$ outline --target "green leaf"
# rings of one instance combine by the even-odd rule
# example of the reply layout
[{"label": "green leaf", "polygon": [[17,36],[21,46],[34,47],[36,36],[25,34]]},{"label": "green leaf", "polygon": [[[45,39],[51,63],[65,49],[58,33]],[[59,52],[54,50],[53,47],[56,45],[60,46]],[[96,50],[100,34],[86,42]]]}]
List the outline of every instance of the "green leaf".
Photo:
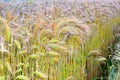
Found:
[{"label": "green leaf", "polygon": [[51,63],[57,63],[59,60],[59,58],[51,58]]},{"label": "green leaf", "polygon": [[21,47],[20,43],[16,40],[14,40],[15,45],[20,51]]},{"label": "green leaf", "polygon": [[21,55],[25,54],[27,51],[25,50],[20,50],[19,53]]},{"label": "green leaf", "polygon": [[19,68],[25,65],[24,63],[20,63],[16,66]]},{"label": "green leaf", "polygon": [[43,57],[47,55],[44,53],[38,53],[40,57],[41,56]]},{"label": "green leaf", "polygon": [[5,78],[6,77],[2,76],[1,75],[0,80],[5,80]]},{"label": "green leaf", "polygon": [[18,68],[20,69],[16,70],[15,74],[16,73],[22,72],[22,68]]},{"label": "green leaf", "polygon": [[21,75],[20,75],[16,77],[16,79],[25,80],[29,80],[29,78],[25,76]]},{"label": "green leaf", "polygon": [[43,73],[36,71],[34,72],[35,76],[36,76],[42,79],[47,79],[48,77]]},{"label": "green leaf", "polygon": [[37,59],[38,57],[38,55],[36,54],[31,54],[30,57],[32,59]]},{"label": "green leaf", "polygon": [[59,53],[52,51],[48,52],[48,55],[54,57],[59,57],[61,55]]},{"label": "green leaf", "polygon": [[33,50],[37,49],[37,51],[39,47],[37,46],[32,46],[31,50],[32,49]]},{"label": "green leaf", "polygon": [[56,43],[60,41],[59,40],[53,39],[52,39],[48,42],[52,43]]}]

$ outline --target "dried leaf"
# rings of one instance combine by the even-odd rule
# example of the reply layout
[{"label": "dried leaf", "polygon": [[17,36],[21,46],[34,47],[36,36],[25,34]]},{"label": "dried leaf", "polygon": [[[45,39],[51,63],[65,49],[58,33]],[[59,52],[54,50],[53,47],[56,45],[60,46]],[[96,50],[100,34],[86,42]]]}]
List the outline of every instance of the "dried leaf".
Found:
[{"label": "dried leaf", "polygon": [[5,63],[8,70],[13,76],[14,74],[14,73],[9,63],[7,62]]}]

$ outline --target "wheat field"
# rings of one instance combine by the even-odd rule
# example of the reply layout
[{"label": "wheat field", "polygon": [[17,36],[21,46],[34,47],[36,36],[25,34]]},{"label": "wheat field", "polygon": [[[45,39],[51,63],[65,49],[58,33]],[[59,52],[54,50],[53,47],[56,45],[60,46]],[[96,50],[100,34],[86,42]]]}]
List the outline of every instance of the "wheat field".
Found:
[{"label": "wheat field", "polygon": [[114,41],[113,32],[113,26],[120,23],[120,1],[118,0],[65,0],[67,1],[61,0],[52,0],[46,1],[48,0],[17,0],[19,1],[13,0],[0,0],[0,80],[106,80],[110,79],[111,75],[110,70],[109,63],[107,59],[110,54],[110,50]]}]

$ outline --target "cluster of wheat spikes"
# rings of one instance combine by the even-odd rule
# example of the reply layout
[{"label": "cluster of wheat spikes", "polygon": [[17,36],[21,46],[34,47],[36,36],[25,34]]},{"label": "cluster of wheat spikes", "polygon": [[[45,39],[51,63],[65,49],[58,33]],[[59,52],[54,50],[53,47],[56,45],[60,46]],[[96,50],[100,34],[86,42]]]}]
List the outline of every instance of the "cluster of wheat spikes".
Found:
[{"label": "cluster of wheat spikes", "polygon": [[[12,15],[9,11],[5,14],[4,18],[0,17],[0,80],[91,80],[94,78],[98,77],[98,79],[101,79],[101,71],[102,71],[100,63],[104,64],[106,60],[107,52],[107,47],[110,42],[112,42],[112,26],[120,21],[120,17],[114,18],[114,19],[110,17],[107,23],[101,23],[102,19],[103,19],[103,15],[99,13],[94,15],[94,21],[85,21],[89,23],[87,24],[83,23],[79,18],[75,17],[71,17],[71,12],[69,18],[66,16],[61,18],[62,14],[62,9],[60,13],[58,6],[53,9],[55,10],[52,19],[48,18],[46,18],[46,13],[44,13],[44,17],[37,15],[37,16],[34,21],[32,16],[26,14],[26,16],[21,13],[20,16],[21,17]],[[84,8],[85,7],[84,11],[85,10],[87,18],[89,14],[86,3],[83,4]],[[19,22],[19,20],[25,16],[23,20]],[[17,24],[18,23],[16,22],[21,23],[21,25]],[[28,4],[26,2],[25,6]],[[66,14],[69,16],[69,13]],[[76,7],[73,8],[76,9]],[[77,13],[74,14],[77,15]],[[64,11],[63,14],[64,16]],[[92,26],[94,27],[89,27]]]},{"label": "cluster of wheat spikes", "polygon": [[[58,75],[64,78],[65,78],[70,75],[72,75],[74,71],[73,65],[73,63],[75,68],[76,66],[73,62],[73,56],[71,55],[78,54],[79,51],[80,53],[80,45],[82,45],[87,39],[91,33],[90,27],[83,23],[79,22],[81,20],[69,19],[62,19],[53,21],[50,25],[46,21],[42,20],[38,23],[38,19],[34,25],[35,26],[33,29],[29,29],[29,31],[26,27],[14,28],[16,30],[14,30],[8,26],[8,24],[6,20],[1,18],[0,20],[1,24],[0,23],[1,29],[1,37],[0,35],[1,41],[1,65],[0,70],[1,76],[5,76],[5,79],[9,80],[16,79],[33,79],[33,80],[41,78],[42,79],[58,80],[59,77],[57,77]],[[59,69],[63,69],[65,71],[63,71]],[[72,65],[71,67],[68,65]],[[63,73],[60,72],[62,71]]]}]

